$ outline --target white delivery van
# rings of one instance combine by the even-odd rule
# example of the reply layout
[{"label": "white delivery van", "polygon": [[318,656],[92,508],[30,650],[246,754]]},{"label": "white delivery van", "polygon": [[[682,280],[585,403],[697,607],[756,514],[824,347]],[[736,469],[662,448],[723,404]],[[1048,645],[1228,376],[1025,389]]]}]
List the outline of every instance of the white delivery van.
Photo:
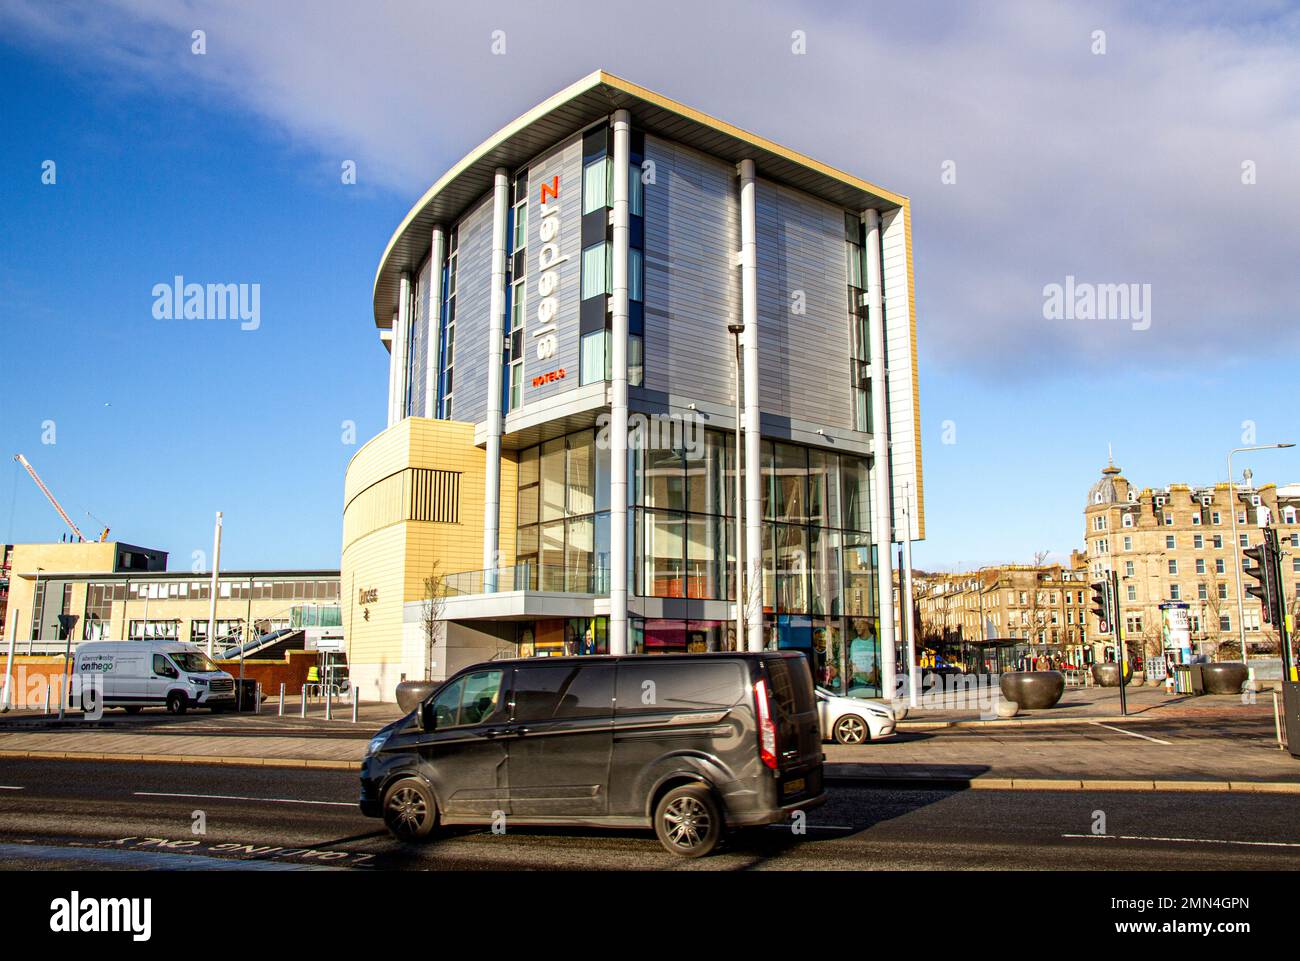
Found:
[{"label": "white delivery van", "polygon": [[75,652],[74,673],[80,677],[81,690],[85,691],[95,675],[102,676],[104,707],[123,707],[131,714],[147,706],[164,706],[173,714],[183,714],[189,707],[206,707],[218,712],[235,705],[234,677],[223,671],[196,645],[177,641],[97,641],[82,643]]}]

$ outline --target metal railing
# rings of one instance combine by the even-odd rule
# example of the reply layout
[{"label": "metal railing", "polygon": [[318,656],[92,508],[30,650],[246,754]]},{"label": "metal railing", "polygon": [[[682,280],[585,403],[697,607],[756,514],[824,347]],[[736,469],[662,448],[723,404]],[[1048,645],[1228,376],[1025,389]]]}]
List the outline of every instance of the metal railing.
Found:
[{"label": "metal railing", "polygon": [[465,596],[520,591],[528,591],[601,595],[609,592],[609,567],[592,564],[584,568],[574,569],[562,564],[524,563],[496,568],[458,572],[446,575],[442,583],[442,596]]}]

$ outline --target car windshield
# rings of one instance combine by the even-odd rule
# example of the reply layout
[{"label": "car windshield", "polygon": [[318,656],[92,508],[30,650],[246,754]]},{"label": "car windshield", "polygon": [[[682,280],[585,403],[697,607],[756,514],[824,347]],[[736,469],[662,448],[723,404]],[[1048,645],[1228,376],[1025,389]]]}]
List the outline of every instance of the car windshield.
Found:
[{"label": "car windshield", "polygon": [[218,666],[202,652],[173,652],[168,655],[180,669],[188,673],[197,673],[214,672],[219,670]]}]

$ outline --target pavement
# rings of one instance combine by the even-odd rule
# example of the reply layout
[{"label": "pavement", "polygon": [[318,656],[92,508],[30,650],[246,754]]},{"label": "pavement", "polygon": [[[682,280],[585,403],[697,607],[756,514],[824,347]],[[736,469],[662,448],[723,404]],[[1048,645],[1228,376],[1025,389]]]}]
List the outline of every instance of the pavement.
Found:
[{"label": "pavement", "polygon": [[[828,781],[885,787],[1008,790],[1216,791],[1300,793],[1300,761],[1276,746],[1271,696],[1263,696],[1250,703],[1239,697],[1170,697],[1154,687],[1130,691],[1128,717],[1120,715],[1116,690],[1091,688],[1068,691],[1060,706],[1006,720],[982,720],[978,707],[950,704],[912,710],[894,737],[862,746],[825,745]],[[285,717],[276,715],[273,703],[261,715],[191,713],[179,718],[150,710],[134,717],[111,711],[98,723],[71,719],[60,724],[35,712],[0,716],[0,758],[148,762],[356,770],[372,732],[400,715],[394,704],[362,704],[354,726],[346,709],[327,722],[318,704],[303,719],[296,702],[287,702]]]}]

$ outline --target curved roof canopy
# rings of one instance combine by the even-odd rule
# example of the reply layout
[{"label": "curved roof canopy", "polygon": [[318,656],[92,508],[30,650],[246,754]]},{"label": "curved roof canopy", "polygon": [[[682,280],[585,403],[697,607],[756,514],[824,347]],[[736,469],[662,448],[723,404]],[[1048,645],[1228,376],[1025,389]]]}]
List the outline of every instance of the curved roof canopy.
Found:
[{"label": "curved roof canopy", "polygon": [[554,145],[618,109],[629,109],[638,128],[733,162],[753,158],[759,176],[805,191],[849,210],[906,208],[907,198],[840,171],[605,72],[597,70],[558,93],[492,135],[447,172],[413,206],[389,240],[376,273],[373,292],[374,317],[377,328],[390,329],[398,299],[401,273],[415,270],[430,253],[432,227],[439,222],[449,226],[492,187],[496,167],[515,170]]}]

